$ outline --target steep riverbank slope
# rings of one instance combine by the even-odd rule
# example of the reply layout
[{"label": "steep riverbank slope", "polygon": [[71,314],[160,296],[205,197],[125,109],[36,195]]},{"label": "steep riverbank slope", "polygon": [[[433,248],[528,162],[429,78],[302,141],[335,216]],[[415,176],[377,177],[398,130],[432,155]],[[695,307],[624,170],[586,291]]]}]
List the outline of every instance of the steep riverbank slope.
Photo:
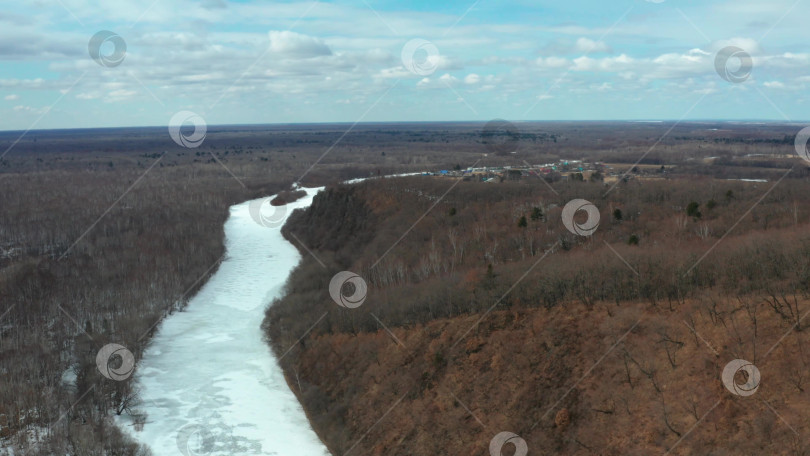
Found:
[{"label": "steep riverbank slope", "polygon": [[[301,241],[304,258],[287,285],[287,294],[269,308],[264,326],[277,353],[287,353],[281,364],[315,429],[334,454],[413,455],[440,454],[488,454],[504,431],[518,435],[504,445],[504,456],[525,442],[530,454],[687,454],[802,454],[810,449],[801,437],[810,431],[810,398],[803,392],[810,377],[807,322],[802,319],[808,309],[808,218],[789,215],[783,192],[800,195],[793,186],[777,189],[717,247],[704,256],[747,205],[731,200],[713,206],[702,219],[676,223],[691,199],[727,191],[701,183],[624,187],[608,200],[599,199],[605,188],[587,183],[559,186],[553,195],[545,186],[503,183],[495,192],[490,184],[462,183],[444,197],[450,182],[431,179],[393,179],[325,190],[307,210],[292,215],[284,233]],[[592,238],[575,237],[560,223],[562,205],[577,196],[596,201],[603,221]],[[330,282],[338,271],[355,271],[368,285],[368,296],[358,308],[339,307],[329,294]],[[752,394],[746,395],[746,369],[738,369],[736,382],[725,386],[720,375],[736,358],[746,360],[761,375]],[[742,198],[756,190],[735,185],[734,192]],[[718,234],[704,237],[703,222]],[[641,245],[626,241],[635,232]],[[613,216],[621,208],[626,216]]]}]

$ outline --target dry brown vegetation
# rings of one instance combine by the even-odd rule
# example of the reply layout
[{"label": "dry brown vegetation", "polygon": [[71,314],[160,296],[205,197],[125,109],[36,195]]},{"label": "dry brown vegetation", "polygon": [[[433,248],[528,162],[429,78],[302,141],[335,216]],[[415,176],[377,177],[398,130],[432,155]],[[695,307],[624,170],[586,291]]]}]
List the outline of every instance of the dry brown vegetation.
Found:
[{"label": "dry brown vegetation", "polygon": [[[768,306],[753,299],[737,305],[717,298],[716,304],[691,300],[673,311],[657,310],[644,305],[601,303],[591,308],[576,302],[553,308],[527,308],[493,311],[453,349],[448,349],[477,321],[479,315],[438,320],[405,328],[390,327],[403,346],[382,330],[356,334],[320,334],[308,339],[296,367],[300,384],[291,384],[310,410],[314,425],[326,436],[335,454],[344,454],[357,443],[349,454],[399,455],[435,453],[439,447],[444,454],[488,454],[486,447],[498,431],[512,431],[526,440],[531,453],[625,455],[670,454],[807,454],[810,449],[804,436],[810,431],[806,386],[808,363],[806,330],[789,336],[768,357],[764,354],[789,328],[789,323],[774,317]],[[727,361],[740,357],[756,363],[763,375],[762,387],[751,397],[732,396],[720,383],[719,375]],[[758,312],[758,329],[755,337],[749,310]]]},{"label": "dry brown vegetation", "polygon": [[[501,431],[515,432],[527,441],[531,452],[554,454],[681,454],[806,454],[810,449],[801,437],[810,431],[804,388],[808,377],[806,321],[801,319],[810,308],[809,183],[790,175],[771,190],[775,182],[752,184],[700,177],[623,183],[607,194],[605,184],[582,182],[555,183],[553,191],[539,180],[493,184],[430,178],[387,179],[331,188],[317,197],[310,209],[295,213],[284,230],[302,240],[327,267],[308,256],[289,281],[288,294],[269,309],[265,327],[277,353],[291,352],[281,362],[314,425],[334,454],[433,454],[485,454],[491,438]],[[763,384],[754,397],[735,397],[720,384],[720,372],[734,358],[748,359],[762,370]],[[561,207],[572,198],[585,198],[600,207],[601,225],[591,238],[569,234],[560,221]],[[339,308],[328,295],[329,280],[339,270],[355,271],[367,280],[370,295],[359,309]],[[326,311],[328,315],[307,334],[308,329]]]}]

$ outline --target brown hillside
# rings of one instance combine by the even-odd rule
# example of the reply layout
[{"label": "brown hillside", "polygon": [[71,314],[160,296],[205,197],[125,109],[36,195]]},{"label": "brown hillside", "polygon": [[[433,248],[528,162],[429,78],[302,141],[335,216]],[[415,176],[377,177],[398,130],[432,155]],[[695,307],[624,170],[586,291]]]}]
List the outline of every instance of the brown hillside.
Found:
[{"label": "brown hillside", "polygon": [[[531,454],[584,454],[629,455],[663,454],[674,447],[673,454],[808,454],[807,441],[800,438],[810,432],[810,399],[804,390],[807,374],[808,331],[793,332],[766,357],[765,353],[785,334],[787,324],[767,309],[767,305],[718,303],[717,323],[712,323],[707,306],[692,301],[677,311],[651,309],[644,305],[598,305],[590,309],[575,303],[555,308],[492,312],[453,349],[449,349],[480,315],[440,320],[408,329],[391,329],[401,345],[384,330],[354,336],[345,334],[323,335],[310,339],[300,357],[296,374],[307,382],[292,386],[309,407],[318,429],[336,454],[411,455],[447,454],[486,455],[490,440],[502,430],[516,433],[526,440]],[[762,370],[762,385],[752,397],[737,397],[723,387],[719,376],[726,362],[739,357],[752,361]],[[344,415],[339,423],[326,423],[320,419],[338,410]],[[753,335],[751,311],[759,314],[757,336]],[[569,424],[555,423],[555,418],[568,412]],[[697,328],[698,338],[688,327]]]},{"label": "brown hillside", "polygon": [[[531,454],[760,454],[808,454],[809,403],[804,388],[809,377],[806,322],[803,318],[810,309],[810,239],[807,235],[809,184],[789,179],[776,188],[703,179],[623,184],[606,197],[603,184],[583,182],[559,185],[555,194],[540,182],[489,184],[462,182],[443,198],[451,182],[439,179],[390,179],[334,188],[318,196],[310,210],[294,213],[285,229],[312,250],[291,277],[286,296],[270,307],[264,327],[287,375],[319,434],[335,454],[414,455],[443,454],[489,454],[490,441],[501,432],[513,432],[525,440]],[[571,235],[560,221],[561,206],[577,196],[595,202],[602,220],[595,235],[587,238]],[[354,309],[338,307],[329,296],[328,285],[335,272],[353,270],[366,280],[370,292],[362,306]],[[757,365],[763,378],[754,396],[732,395],[720,381],[725,365],[738,358]]]}]

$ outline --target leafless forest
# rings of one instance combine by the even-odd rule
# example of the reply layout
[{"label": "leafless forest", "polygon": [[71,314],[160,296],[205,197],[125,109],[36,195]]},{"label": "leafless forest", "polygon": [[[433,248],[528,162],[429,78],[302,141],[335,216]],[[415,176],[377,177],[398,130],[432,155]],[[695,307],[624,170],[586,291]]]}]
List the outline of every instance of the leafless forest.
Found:
[{"label": "leafless forest", "polygon": [[[31,131],[0,160],[0,440],[17,454],[147,454],[115,428],[110,416],[142,413],[134,381],[111,382],[99,374],[94,360],[99,347],[111,342],[127,346],[138,360],[163,316],[179,311],[213,271],[224,253],[222,228],[230,205],[288,189],[293,182],[327,188],[307,211],[295,212],[285,228],[310,250],[288,284],[287,296],[270,306],[264,326],[274,351],[285,355],[281,365],[319,435],[334,453],[383,454],[427,454],[439,446],[448,454],[481,454],[497,428],[508,427],[541,446],[564,454],[666,452],[719,400],[706,425],[679,444],[673,453],[725,454],[729,448],[773,454],[807,454],[806,382],[808,377],[805,316],[810,278],[808,167],[792,149],[797,126],[687,123],[676,126],[653,150],[649,150],[672,125],[617,123],[521,123],[517,154],[493,155],[481,140],[481,124],[362,124],[341,138],[348,125],[212,127],[200,149],[181,149],[160,129]],[[560,160],[584,160],[609,164],[601,176],[580,181],[558,174],[483,182],[435,176],[377,179],[350,186],[338,183],[351,178],[458,168],[551,163]],[[725,359],[745,358],[759,365],[766,380],[752,403],[729,395],[718,381]],[[339,309],[328,296],[329,279],[340,270],[356,271],[369,283],[369,297],[359,309]],[[561,222],[561,208],[574,197],[594,202],[602,220],[593,237],[569,234]],[[21,132],[0,133],[0,151],[12,145]],[[613,344],[615,348],[593,372],[586,371]],[[385,421],[371,426],[398,400],[403,401]]]}]

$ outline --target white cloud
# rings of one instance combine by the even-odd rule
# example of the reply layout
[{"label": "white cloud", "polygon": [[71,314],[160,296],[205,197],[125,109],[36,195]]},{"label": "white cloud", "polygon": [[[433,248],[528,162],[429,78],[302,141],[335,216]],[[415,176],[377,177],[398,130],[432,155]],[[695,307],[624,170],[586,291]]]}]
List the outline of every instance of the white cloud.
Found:
[{"label": "white cloud", "polygon": [[391,68],[385,68],[381,70],[377,73],[375,75],[376,78],[389,79],[400,79],[411,78],[415,76],[415,75],[401,66]]},{"label": "white cloud", "polygon": [[472,73],[470,74],[469,74],[464,78],[464,82],[471,85],[478,84],[481,80],[480,76],[478,74]]},{"label": "white cloud", "polygon": [[715,41],[708,46],[708,50],[713,54],[722,49],[729,46],[737,47],[751,55],[761,54],[764,52],[757,41],[753,39],[740,37],[736,37],[728,39]]},{"label": "white cloud", "polygon": [[449,87],[453,87],[457,86],[460,82],[460,80],[454,76],[448,73],[446,73],[437,78],[426,77],[422,79],[417,83],[417,87],[423,88],[436,89],[447,89],[449,85]]},{"label": "white cloud", "polygon": [[614,57],[609,57],[597,59],[586,56],[579,57],[573,60],[574,66],[573,71],[589,71],[616,72],[630,70],[639,62],[637,60],[624,54]]},{"label": "white cloud", "polygon": [[584,37],[580,37],[576,42],[575,48],[577,52],[588,53],[607,53],[612,51],[608,45],[601,41],[595,41]]},{"label": "white cloud", "polygon": [[[54,87],[52,84],[48,84],[43,78],[36,78],[34,79],[27,79],[23,80],[17,79],[0,79],[0,88],[11,88],[34,89],[41,89],[45,88],[50,89]],[[48,82],[53,83],[53,80]]]},{"label": "white cloud", "polygon": [[448,73],[445,73],[438,79],[442,82],[448,84],[454,84],[458,82],[458,79]]},{"label": "white cloud", "polygon": [[[543,17],[530,14],[500,15],[480,12],[447,29],[459,18],[441,7],[413,10],[406,6],[380,5],[375,12],[361,3],[323,2],[314,8],[305,0],[281,2],[206,0],[169,0],[148,6],[111,0],[63,0],[87,26],[104,17],[105,27],[120,32],[130,48],[123,65],[113,69],[99,67],[87,54],[88,30],[61,8],[39,8],[36,2],[22,2],[0,19],[0,56],[6,69],[0,82],[0,90],[49,103],[71,88],[56,110],[86,116],[49,114],[39,125],[52,128],[51,122],[83,122],[86,126],[135,123],[152,125],[177,104],[204,111],[221,98],[210,122],[330,121],[358,116],[399,80],[382,104],[435,105],[432,93],[415,88],[445,89],[449,85],[462,94],[477,93],[474,105],[486,118],[496,114],[483,108],[514,110],[548,92],[567,118],[594,115],[577,111],[583,103],[569,103],[577,93],[591,93],[593,103],[620,103],[641,97],[666,100],[643,109],[653,111],[674,106],[685,94],[722,92],[728,105],[750,95],[755,83],[764,88],[796,91],[796,96],[773,100],[792,117],[800,117],[810,99],[804,92],[810,85],[810,49],[803,45],[810,34],[802,20],[810,13],[810,4],[793,0],[708,0],[680,6],[695,26],[673,18],[659,5],[636,12],[615,23],[612,8],[593,4],[590,11],[580,15],[575,6],[564,1]],[[747,84],[728,84],[714,70],[716,52],[732,44],[751,54],[755,66]],[[411,37],[432,38],[440,53],[428,64],[436,70],[427,76],[409,71],[401,62],[402,48]],[[431,109],[380,109],[380,116],[469,118],[468,107],[454,108],[450,103]],[[28,127],[26,122],[15,122],[13,107],[19,98],[6,98],[6,128]],[[745,99],[752,112],[763,106],[770,109],[766,101]],[[712,38],[735,37],[707,43],[693,28],[703,29]],[[266,110],[266,100],[277,101],[284,110]],[[778,20],[762,47],[756,41]],[[739,107],[724,112],[731,117],[740,114]],[[717,11],[722,11],[723,22],[716,21]],[[531,4],[521,0],[517,9]]]},{"label": "white cloud", "polygon": [[557,68],[562,68],[570,65],[570,60],[560,57],[549,56],[551,57],[540,57],[536,60],[536,64],[541,67],[554,69]]},{"label": "white cloud", "polygon": [[16,112],[30,114],[42,114],[47,112],[48,108],[36,108],[22,105],[18,105],[12,109]]},{"label": "white cloud", "polygon": [[106,94],[104,101],[113,103],[128,100],[132,98],[139,93],[135,90],[125,89],[121,89],[117,90],[114,90]]},{"label": "white cloud", "polygon": [[291,58],[307,58],[311,57],[332,55],[331,49],[319,38],[314,37],[290,31],[270,31],[269,34],[271,52],[284,55]]},{"label": "white cloud", "polygon": [[11,94],[4,97],[5,100],[10,101],[18,100],[20,98],[19,95],[15,94]]}]

